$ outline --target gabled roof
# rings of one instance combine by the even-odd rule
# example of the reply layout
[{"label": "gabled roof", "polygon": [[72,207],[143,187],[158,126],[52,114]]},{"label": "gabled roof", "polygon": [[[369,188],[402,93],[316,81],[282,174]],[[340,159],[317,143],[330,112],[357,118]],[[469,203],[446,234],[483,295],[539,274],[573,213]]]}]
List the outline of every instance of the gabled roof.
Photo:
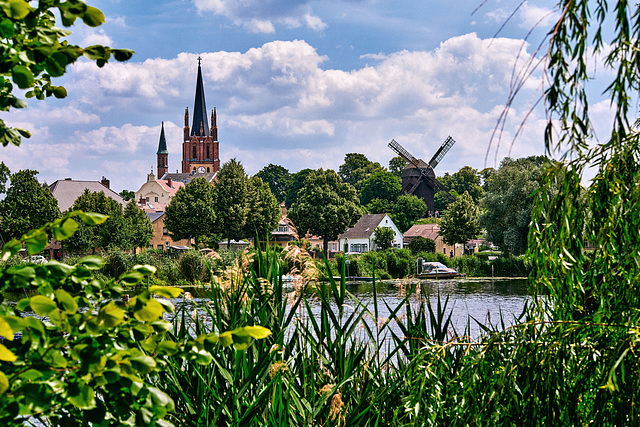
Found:
[{"label": "gabled roof", "polygon": [[430,239],[435,241],[440,234],[440,229],[438,224],[433,223],[431,224],[416,224],[412,226],[404,233],[403,237],[405,238],[409,237],[411,238],[419,236]]},{"label": "gabled roof", "polygon": [[194,105],[193,120],[191,128],[191,136],[199,136],[201,128],[202,126],[203,136],[210,136],[210,132],[208,122],[206,111],[206,106],[200,62],[201,58],[198,58],[198,68],[195,98]]},{"label": "gabled roof", "polygon": [[169,186],[169,180],[159,179],[155,181],[160,185],[162,189],[172,197],[177,193],[178,189],[185,186],[185,183],[181,181],[173,180],[172,178],[171,186]]},{"label": "gabled roof", "polygon": [[164,125],[162,121],[161,131],[158,149],[157,154],[168,154],[164,129]]},{"label": "gabled roof", "polygon": [[67,211],[73,204],[78,197],[84,193],[85,189],[87,189],[91,192],[102,192],[108,197],[112,198],[122,205],[126,204],[124,200],[119,194],[108,188],[98,181],[79,181],[68,178],[63,180],[57,180],[48,187],[58,202],[58,206],[61,212]]},{"label": "gabled roof", "polygon": [[340,239],[347,238],[362,238],[369,237],[373,234],[374,230],[382,221],[387,214],[364,214],[354,226],[350,228],[344,233],[338,236]]},{"label": "gabled roof", "polygon": [[147,215],[152,223],[156,221],[163,216],[164,216],[164,212],[146,212]]}]

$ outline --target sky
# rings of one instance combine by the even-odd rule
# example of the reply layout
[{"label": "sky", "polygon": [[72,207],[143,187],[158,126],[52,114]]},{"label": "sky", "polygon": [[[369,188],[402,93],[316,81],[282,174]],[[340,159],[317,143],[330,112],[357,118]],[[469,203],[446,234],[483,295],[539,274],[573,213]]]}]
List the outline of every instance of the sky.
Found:
[{"label": "sky", "polygon": [[[96,180],[106,177],[115,191],[139,189],[155,166],[161,126],[163,121],[169,153],[169,171],[180,170],[182,136],[185,108],[193,112],[198,56],[201,60],[208,113],[216,107],[221,163],[236,158],[251,176],[270,163],[283,166],[293,173],[305,168],[339,169],[347,153],[360,153],[386,167],[395,154],[387,145],[393,138],[416,157],[428,161],[449,134],[457,142],[435,169],[438,176],[469,166],[477,170],[498,166],[502,159],[544,154],[543,131],[547,120],[542,105],[534,105],[543,87],[542,73],[536,69],[523,82],[526,67],[543,60],[544,46],[538,50],[556,15],[550,1],[472,0],[439,1],[419,0],[87,0],[105,13],[106,23],[95,29],[77,23],[68,42],[85,46],[99,44],[135,50],[135,55],[126,63],[111,62],[102,68],[83,58],[67,68],[67,73],[53,83],[68,88],[67,99],[28,100],[29,108],[0,114],[8,125],[28,128],[33,135],[18,147],[0,147],[0,158],[11,170],[38,169],[38,179],[49,184],[59,179]],[[606,99],[590,107],[596,122],[611,120]],[[523,83],[514,102],[505,107],[512,91]],[[506,120],[498,126],[498,119],[507,112]]]}]

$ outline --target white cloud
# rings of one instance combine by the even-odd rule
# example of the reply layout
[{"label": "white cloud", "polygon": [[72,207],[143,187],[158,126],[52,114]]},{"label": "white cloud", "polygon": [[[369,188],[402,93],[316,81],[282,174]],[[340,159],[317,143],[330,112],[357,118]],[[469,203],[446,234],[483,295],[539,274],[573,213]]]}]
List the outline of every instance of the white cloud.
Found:
[{"label": "white cloud", "polygon": [[107,35],[103,29],[99,29],[91,33],[86,35],[83,40],[82,45],[85,46],[99,45],[112,46],[114,41]]},{"label": "white cloud", "polygon": [[281,25],[287,28],[297,28],[303,25],[315,31],[323,31],[327,26],[319,17],[313,14],[308,0],[297,1],[293,0],[246,0],[242,1],[228,0],[193,0],[195,7],[202,13],[208,12],[227,17],[236,25],[244,28],[251,33],[261,33],[270,34],[276,32],[276,25]]}]

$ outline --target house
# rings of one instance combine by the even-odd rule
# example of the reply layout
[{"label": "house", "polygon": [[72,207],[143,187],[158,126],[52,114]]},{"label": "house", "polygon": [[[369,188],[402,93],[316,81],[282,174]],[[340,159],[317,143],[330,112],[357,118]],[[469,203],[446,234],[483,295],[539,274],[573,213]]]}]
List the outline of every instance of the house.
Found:
[{"label": "house", "polygon": [[156,178],[152,171],[147,176],[147,181],[141,186],[139,190],[135,192],[135,198],[138,203],[138,206],[146,212],[164,212],[166,208],[179,189],[185,186],[184,182],[174,181],[170,178],[165,180]]},{"label": "house", "polygon": [[86,189],[92,192],[103,192],[106,196],[115,200],[119,203],[124,206],[125,204],[123,197],[109,188],[110,182],[103,176],[101,181],[94,181],[72,180],[70,177],[63,180],[58,180],[48,186],[51,192],[58,202],[58,206],[61,212],[69,210],[77,198],[83,194]]},{"label": "house", "polygon": [[147,215],[152,222],[153,232],[153,236],[148,247],[159,249],[166,250],[170,247],[186,247],[190,246],[189,240],[185,239],[174,241],[164,224],[164,212],[147,212]]},{"label": "house", "polygon": [[376,249],[375,241],[375,233],[374,231],[376,227],[382,227],[391,228],[395,234],[392,247],[401,249],[403,246],[403,236],[388,214],[364,214],[355,225],[339,236],[339,248],[344,248],[347,243],[347,252],[356,252],[361,253]]},{"label": "house", "polygon": [[287,209],[284,202],[280,203],[281,217],[275,230],[271,233],[271,237],[269,243],[272,246],[288,247],[289,242],[298,240],[298,233],[292,221],[287,217]]},{"label": "house", "polygon": [[418,236],[432,240],[435,242],[435,252],[440,252],[446,255],[450,255],[452,250],[455,257],[460,256],[464,254],[464,245],[459,244],[451,245],[445,244],[440,233],[440,229],[438,223],[433,223],[429,224],[415,224],[404,233],[404,245],[408,246],[414,238]]}]

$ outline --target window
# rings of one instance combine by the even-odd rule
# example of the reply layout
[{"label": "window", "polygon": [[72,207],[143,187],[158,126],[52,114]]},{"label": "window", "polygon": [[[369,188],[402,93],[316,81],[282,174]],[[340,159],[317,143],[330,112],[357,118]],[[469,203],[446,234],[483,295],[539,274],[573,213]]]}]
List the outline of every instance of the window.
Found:
[{"label": "window", "polygon": [[157,196],[156,198],[155,196],[155,202],[158,202],[159,201]]},{"label": "window", "polygon": [[149,202],[150,200],[150,198],[148,197],[146,197],[146,202]]},{"label": "window", "polygon": [[168,231],[166,227],[163,227],[163,235],[168,235]]},{"label": "window", "polygon": [[197,156],[196,153],[196,147],[194,144],[193,149],[193,157],[195,160]]},{"label": "window", "polygon": [[284,233],[288,232],[289,227],[287,226],[278,226],[277,231],[278,232]]},{"label": "window", "polygon": [[206,147],[206,160],[210,160],[210,149],[208,144]]},{"label": "window", "polygon": [[164,246],[162,244],[158,244],[160,245],[157,245],[157,249],[159,249],[164,250]]}]

